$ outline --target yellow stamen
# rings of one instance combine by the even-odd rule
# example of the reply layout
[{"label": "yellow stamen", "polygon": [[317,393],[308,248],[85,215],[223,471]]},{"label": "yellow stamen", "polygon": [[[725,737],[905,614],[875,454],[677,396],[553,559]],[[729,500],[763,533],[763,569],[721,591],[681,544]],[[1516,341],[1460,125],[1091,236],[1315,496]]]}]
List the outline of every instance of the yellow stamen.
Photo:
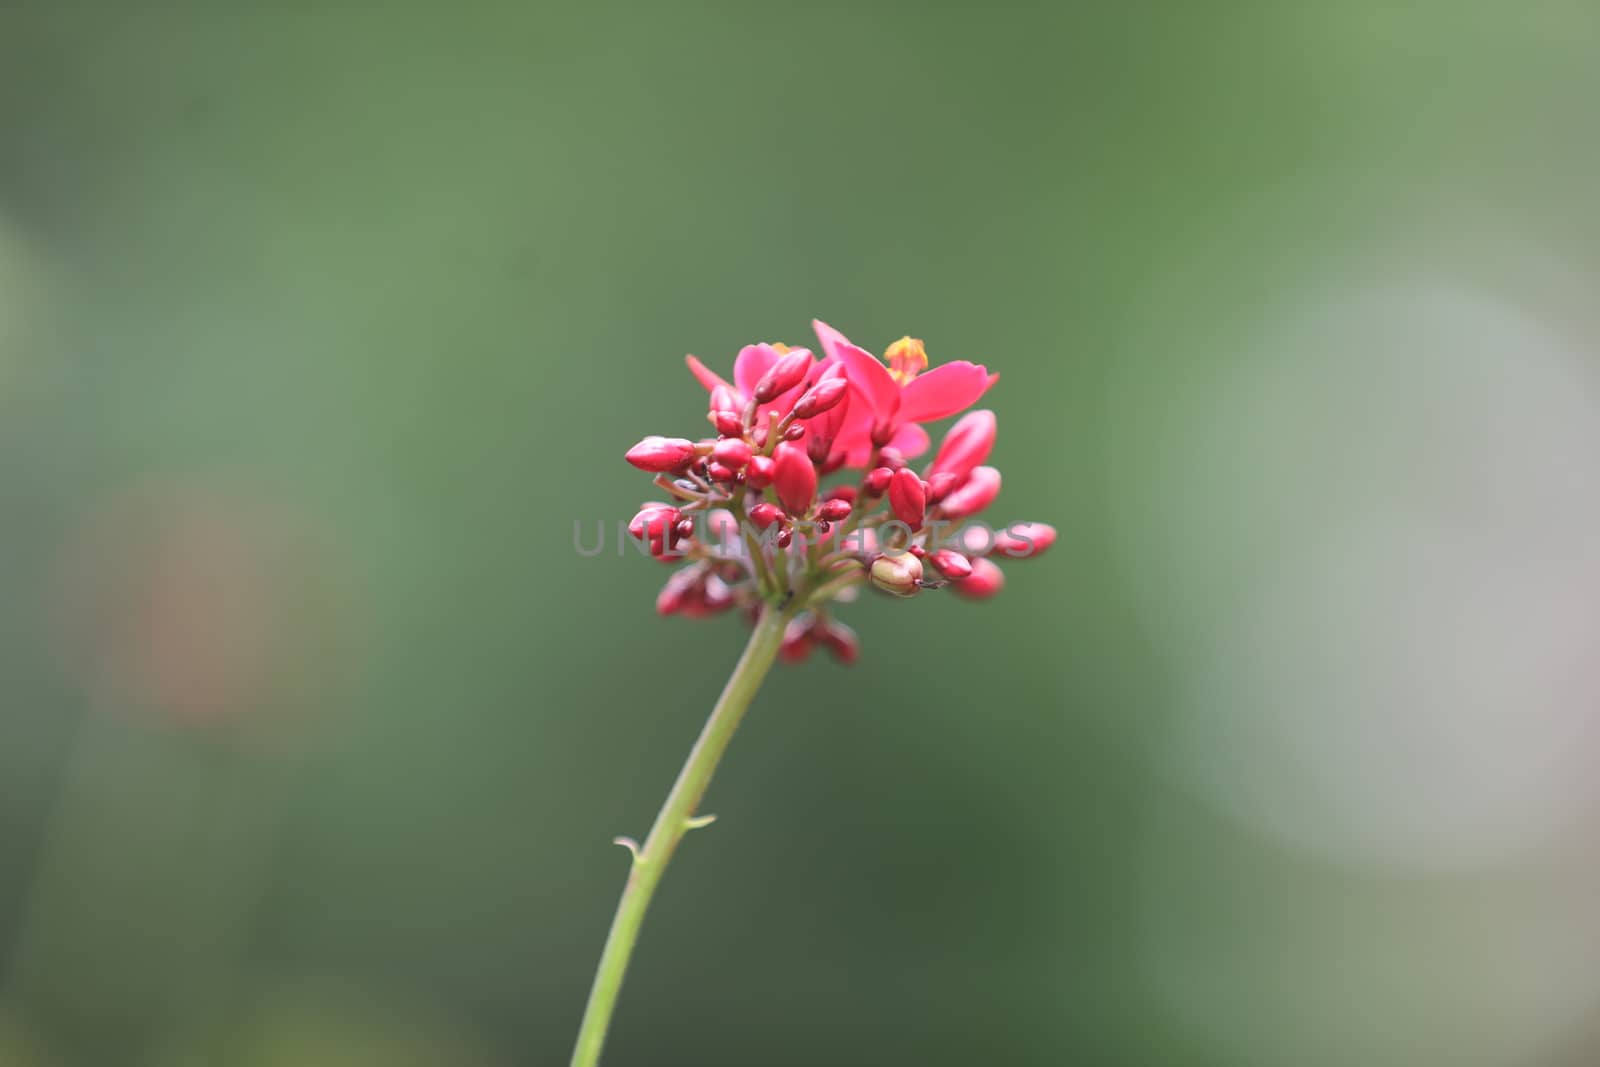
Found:
[{"label": "yellow stamen", "polygon": [[791,350],[790,346],[779,342],[774,342],[769,344],[771,348],[781,355],[788,354]]},{"label": "yellow stamen", "polygon": [[909,381],[928,366],[929,361],[922,340],[906,336],[890,345],[885,353],[885,360],[889,367],[891,376],[902,385]]}]

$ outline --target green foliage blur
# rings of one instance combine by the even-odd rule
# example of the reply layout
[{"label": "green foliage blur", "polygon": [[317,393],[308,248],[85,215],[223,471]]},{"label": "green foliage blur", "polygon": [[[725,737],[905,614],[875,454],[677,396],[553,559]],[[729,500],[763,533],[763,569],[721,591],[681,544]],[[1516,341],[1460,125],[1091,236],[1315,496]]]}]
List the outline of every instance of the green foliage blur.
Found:
[{"label": "green foliage blur", "polygon": [[[876,350],[904,333],[998,371],[1000,519],[1052,522],[1062,539],[988,603],[866,597],[842,613],[864,641],[854,668],[816,659],[769,679],[707,799],[717,825],[688,838],[650,914],[608,1048],[608,1065],[1578,1065],[1600,1054],[1600,970],[1585,956],[1553,970],[1518,922],[1595,873],[1593,851],[1514,853],[1414,869],[1401,861],[1443,834],[1429,821],[1383,856],[1272,822],[1302,781],[1270,751],[1201,746],[1201,781],[1285,781],[1231,803],[1170,768],[1185,737],[1219,738],[1190,708],[1192,667],[1239,624],[1234,593],[1273,553],[1361,510],[1314,469],[1249,507],[1229,494],[1307,423],[1286,413],[1236,465],[1206,447],[1257,351],[1272,365],[1309,334],[1266,330],[1326,281],[1419,273],[1502,295],[1592,354],[1600,229],[1600,19],[1582,3],[378,5],[13,0],[0,19],[0,1063],[7,1067],[458,1067],[564,1064],[627,862],[613,835],[642,835],[744,640],[741,620],[661,620],[651,606],[666,569],[633,553],[579,557],[572,527],[624,521],[651,490],[620,456],[641,435],[704,433],[704,393],[682,366],[687,351],[722,369],[751,340],[807,344],[815,315]],[[1356,384],[1289,372],[1305,412],[1361,439],[1390,371],[1336,357]],[[1329,742],[1334,784],[1368,790],[1364,758]]]}]

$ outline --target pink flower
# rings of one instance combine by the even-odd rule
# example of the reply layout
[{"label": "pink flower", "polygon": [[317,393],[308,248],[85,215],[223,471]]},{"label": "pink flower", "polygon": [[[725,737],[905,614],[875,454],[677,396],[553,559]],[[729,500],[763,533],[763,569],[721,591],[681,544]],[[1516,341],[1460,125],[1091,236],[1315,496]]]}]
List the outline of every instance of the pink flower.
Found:
[{"label": "pink flower", "polygon": [[838,436],[837,446],[846,451],[846,465],[859,466],[868,462],[875,446],[889,445],[908,457],[922,454],[929,445],[928,437],[918,424],[954,415],[977,401],[999,379],[983,366],[966,361],[953,361],[928,370],[927,354],[921,341],[905,336],[886,350],[887,366],[819,319],[812,321],[826,361],[838,361],[845,369],[851,381],[850,412]]},{"label": "pink flower", "polygon": [[[919,473],[906,460],[926,452],[931,442],[921,424],[959,414],[985,394],[998,378],[979,365],[959,360],[931,368],[922,342],[906,336],[890,345],[881,362],[820,321],[814,321],[822,355],[773,343],[741,348],[726,380],[689,355],[688,368],[708,392],[708,416],[715,434],[700,439],[648,436],[627,452],[627,462],[649,473],[672,501],[645,504],[627,528],[656,558],[683,563],[656,603],[660,613],[699,618],[737,608],[754,620],[770,609],[795,612],[782,644],[782,658],[798,661],[820,644],[845,663],[858,657],[859,642],[826,605],[850,598],[861,585],[900,598],[946,587],[969,600],[998,594],[1005,580],[996,560],[1036,557],[1050,547],[1057,533],[1046,524],[1017,523],[998,534],[971,519],[993,504],[1001,488],[1001,472],[986,464],[995,444],[996,418],[990,410],[969,411],[951,426],[932,461]],[[858,468],[854,477],[826,486],[822,481],[846,465]],[[946,544],[950,525],[962,524]]]}]

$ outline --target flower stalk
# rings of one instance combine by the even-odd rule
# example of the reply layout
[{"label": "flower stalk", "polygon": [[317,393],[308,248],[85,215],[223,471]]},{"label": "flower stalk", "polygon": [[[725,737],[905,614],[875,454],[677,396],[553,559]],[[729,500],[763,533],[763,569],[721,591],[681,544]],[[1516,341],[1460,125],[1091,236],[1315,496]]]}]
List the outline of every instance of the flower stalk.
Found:
[{"label": "flower stalk", "polygon": [[644,916],[669,860],[688,830],[707,824],[709,817],[697,815],[697,809],[717,767],[747,709],[778,654],[786,627],[796,610],[781,610],[770,604],[763,607],[750,638],[641,848],[623,837],[617,840],[633,853],[631,869],[604,947],[577,1040],[570,1067],[596,1067]]}]

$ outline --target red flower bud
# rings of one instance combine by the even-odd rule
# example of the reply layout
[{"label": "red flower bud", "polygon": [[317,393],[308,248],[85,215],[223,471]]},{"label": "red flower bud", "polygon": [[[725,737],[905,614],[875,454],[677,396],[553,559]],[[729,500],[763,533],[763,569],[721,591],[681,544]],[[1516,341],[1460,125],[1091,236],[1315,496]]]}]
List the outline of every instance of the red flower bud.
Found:
[{"label": "red flower bud", "polygon": [[825,626],[814,627],[815,638],[826,647],[840,663],[849,664],[855,663],[859,656],[859,641],[853,629],[845,624],[834,621]]},{"label": "red flower bud", "polygon": [[878,449],[879,461],[880,465],[888,467],[893,470],[906,466],[906,459],[899,449],[886,445]]},{"label": "red flower bud", "polygon": [[993,552],[1016,558],[1030,558],[1046,551],[1055,541],[1057,534],[1051,525],[1039,523],[1018,523],[995,534]]},{"label": "red flower bud", "polygon": [[813,644],[811,623],[809,619],[797,618],[790,621],[786,626],[779,652],[780,657],[786,662],[797,663],[807,659]]},{"label": "red flower bud", "polygon": [[750,514],[751,521],[759,529],[765,530],[784,516],[781,509],[769,502],[761,502],[752,507]]},{"label": "red flower bud", "polygon": [[857,496],[857,491],[856,487],[848,485],[842,485],[832,488],[827,494],[828,499],[836,499],[854,502]]},{"label": "red flower bud", "polygon": [[646,503],[630,522],[628,527],[630,535],[638,539],[655,539],[664,538],[667,530],[677,523],[680,514],[677,508],[669,504],[659,503]]},{"label": "red flower bud", "polygon": [[704,599],[704,606],[708,614],[722,611],[732,606],[735,601],[735,596],[730,586],[721,578],[714,574],[708,574],[705,580],[703,593]]},{"label": "red flower bud", "polygon": [[1001,476],[999,471],[993,467],[979,466],[974,469],[964,484],[950,492],[939,504],[944,516],[954,519],[966,517],[980,512],[990,504],[1000,492]]},{"label": "red flower bud", "polygon": [[789,548],[793,541],[793,532],[791,528],[786,527],[779,532],[776,540],[778,547],[785,549]]},{"label": "red flower bud", "polygon": [[792,424],[783,431],[782,440],[791,442],[796,441],[805,436],[806,430],[805,426],[800,424]]},{"label": "red flower bud", "polygon": [[698,568],[691,566],[674,572],[669,578],[656,598],[656,611],[664,616],[673,614],[683,610],[687,603],[698,595],[701,573]]},{"label": "red flower bud", "polygon": [[687,439],[647,436],[626,453],[625,459],[636,468],[653,473],[670,472],[684,467],[695,455],[695,444]]},{"label": "red flower bud", "polygon": [[745,402],[734,389],[725,383],[719,383],[711,390],[708,417],[720,435],[727,437],[737,437],[743,434],[743,423],[741,412]]},{"label": "red flower bud", "polygon": [[772,458],[764,456],[755,456],[750,459],[745,473],[746,483],[750,488],[759,490],[765,488],[772,483],[775,473],[776,465]]},{"label": "red flower bud", "polygon": [[686,517],[679,519],[673,528],[675,537],[677,541],[687,540],[693,537],[696,531],[696,526],[693,518]]},{"label": "red flower bud", "polygon": [[813,357],[807,349],[796,349],[781,356],[760,380],[754,390],[754,399],[759,404],[765,404],[800,384],[810,369]]},{"label": "red flower bud", "polygon": [[963,476],[959,476],[953,472],[945,471],[932,474],[926,482],[927,499],[929,503],[937,502],[955,488]]},{"label": "red flower bud", "polygon": [[894,473],[888,487],[888,495],[891,507],[898,519],[915,529],[920,527],[924,518],[926,498],[922,483],[915,473],[908,468],[902,468]]},{"label": "red flower bud", "polygon": [[818,511],[819,517],[823,520],[833,522],[841,521],[850,515],[853,506],[850,500],[838,498],[831,498],[822,503]]},{"label": "red flower bud", "polygon": [[872,496],[880,496],[887,490],[895,471],[887,466],[875,468],[867,474],[864,480],[864,485],[868,494]]},{"label": "red flower bud", "polygon": [[706,474],[711,480],[721,483],[728,483],[734,481],[737,476],[737,472],[720,463],[714,462],[707,466]]},{"label": "red flower bud", "polygon": [[800,516],[808,510],[817,491],[817,471],[803,449],[790,443],[781,443],[775,451],[775,468],[773,483],[781,503],[791,515]]},{"label": "red flower bud", "polygon": [[718,441],[712,450],[713,458],[731,471],[738,471],[746,466],[752,455],[752,449],[744,440],[736,438],[730,438]]},{"label": "red flower bud", "polygon": [[950,579],[958,581],[966,578],[972,573],[973,565],[964,555],[949,549],[940,549],[930,554],[928,560],[941,574]]},{"label": "red flower bud", "polygon": [[971,560],[971,574],[961,581],[954,582],[950,588],[963,597],[970,599],[987,599],[1000,591],[1004,584],[1004,576],[999,567],[985,557]]},{"label": "red flower bud", "polygon": [[808,419],[833,409],[843,400],[848,391],[849,383],[847,378],[840,376],[824,378],[802,395],[793,408],[794,418]]},{"label": "red flower bud", "polygon": [[908,553],[879,555],[872,562],[869,572],[870,581],[877,588],[896,596],[907,597],[919,592],[924,567],[916,557]]},{"label": "red flower bud", "polygon": [[993,447],[996,431],[996,420],[993,411],[977,410],[969,413],[956,422],[945,435],[935,459],[929,469],[930,478],[942,473],[949,473],[962,480],[987,458]]}]

